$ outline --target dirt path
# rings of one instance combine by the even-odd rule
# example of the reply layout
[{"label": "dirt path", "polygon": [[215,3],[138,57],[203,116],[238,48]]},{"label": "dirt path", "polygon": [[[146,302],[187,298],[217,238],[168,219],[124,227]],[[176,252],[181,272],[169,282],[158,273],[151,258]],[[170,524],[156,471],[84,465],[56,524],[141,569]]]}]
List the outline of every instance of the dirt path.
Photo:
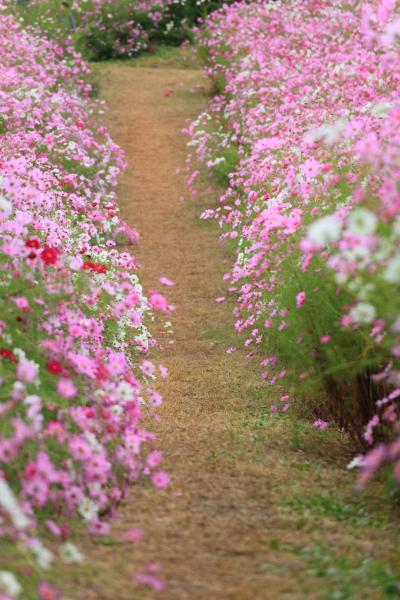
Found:
[{"label": "dirt path", "polygon": [[[159,438],[168,459],[168,467],[173,479],[173,491],[156,500],[153,514],[145,515],[144,529],[148,538],[145,550],[149,560],[160,557],[169,583],[167,598],[251,598],[258,584],[252,580],[254,560],[258,544],[256,528],[260,521],[258,496],[264,496],[268,485],[266,465],[251,465],[244,471],[229,465],[222,467],[214,455],[222,450],[232,429],[228,409],[243,401],[238,369],[238,358],[227,355],[225,345],[214,343],[208,334],[217,325],[232,326],[229,309],[212,301],[221,294],[222,251],[209,229],[194,225],[193,211],[179,199],[188,192],[183,177],[177,177],[176,170],[184,165],[187,152],[186,139],[179,133],[188,118],[195,118],[204,102],[204,94],[187,94],[190,88],[207,85],[199,70],[150,69],[114,67],[103,85],[104,95],[109,104],[114,136],[127,153],[130,169],[124,179],[121,191],[123,216],[140,230],[141,241],[135,253],[143,267],[143,278],[146,285],[157,285],[160,274],[170,277],[177,285],[167,292],[171,302],[178,307],[173,319],[175,345],[163,359],[170,371]],[[133,493],[132,520],[142,519],[136,501]],[[150,490],[138,502],[154,504],[154,490]],[[121,590],[117,598],[131,598],[130,594]],[[143,560],[143,547],[136,553]],[[163,96],[172,89],[174,96]]]},{"label": "dirt path", "polygon": [[[158,597],[156,592],[135,586],[133,577],[147,562],[160,562],[168,587],[160,596],[166,600],[259,600],[281,598],[322,598],[322,591],[332,583],[332,578],[322,582],[311,573],[312,560],[327,560],[324,551],[349,556],[350,561],[369,555],[387,559],[391,552],[395,537],[390,528],[382,541],[383,524],[373,506],[381,500],[372,496],[366,509],[359,499],[352,500],[351,478],[342,468],[350,454],[342,437],[333,435],[322,440],[318,433],[290,419],[270,419],[264,415],[268,392],[251,371],[241,351],[226,354],[232,324],[231,309],[212,300],[221,294],[221,277],[227,258],[211,227],[194,222],[200,202],[183,203],[179,198],[186,193],[184,179],[174,173],[184,164],[187,151],[185,138],[179,134],[187,119],[195,117],[205,102],[204,94],[188,92],[194,86],[208,87],[199,70],[164,68],[134,68],[124,65],[102,66],[102,94],[109,106],[108,115],[116,142],[125,149],[129,166],[121,185],[121,207],[124,218],[141,232],[141,240],[134,252],[142,265],[145,287],[156,287],[161,274],[177,282],[177,286],[168,290],[170,301],[178,307],[173,319],[175,345],[169,344],[161,360],[170,370],[170,379],[164,387],[165,405],[158,431],[159,445],[167,457],[166,467],[172,477],[172,489],[161,493],[146,487],[134,488],[114,527],[113,538],[99,543],[87,542],[88,567],[75,575],[76,598],[84,600],[128,600]],[[142,543],[135,545],[118,542],[122,530],[139,524],[146,534]],[[318,494],[329,498],[319,505]],[[340,581],[347,577],[338,569]]]}]

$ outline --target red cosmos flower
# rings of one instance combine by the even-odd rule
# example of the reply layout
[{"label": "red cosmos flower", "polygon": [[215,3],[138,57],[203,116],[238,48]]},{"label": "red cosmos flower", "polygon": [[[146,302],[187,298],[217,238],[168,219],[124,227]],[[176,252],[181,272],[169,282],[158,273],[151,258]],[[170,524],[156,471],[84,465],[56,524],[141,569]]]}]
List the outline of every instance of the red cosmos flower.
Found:
[{"label": "red cosmos flower", "polygon": [[56,376],[61,374],[63,372],[63,368],[62,366],[57,360],[53,359],[47,363],[46,367],[49,372]]},{"label": "red cosmos flower", "polygon": [[97,381],[106,381],[109,379],[109,375],[106,369],[103,364],[102,366],[101,364],[97,366],[96,373],[95,373]]},{"label": "red cosmos flower", "polygon": [[86,408],[85,413],[86,418],[88,419],[92,419],[96,417],[96,409],[93,407],[88,407],[90,408]]},{"label": "red cosmos flower", "polygon": [[57,249],[46,245],[42,251],[40,255],[40,257],[46,265],[55,265],[57,261],[58,251]]},{"label": "red cosmos flower", "polygon": [[93,272],[99,273],[103,273],[107,271],[107,267],[98,263],[94,263],[90,261],[85,261],[87,262],[84,262],[81,268],[83,270],[89,270]]},{"label": "red cosmos flower", "polygon": [[13,353],[13,352],[7,349],[2,348],[1,350],[0,348],[0,357],[1,357],[5,358],[11,362],[15,363],[17,362],[17,358]]},{"label": "red cosmos flower", "polygon": [[28,248],[34,249],[38,249],[40,248],[40,244],[39,240],[35,239],[29,239],[25,241],[25,246]]},{"label": "red cosmos flower", "polygon": [[106,420],[110,419],[111,413],[109,409],[104,407],[103,406],[100,410],[100,414],[102,419]]}]

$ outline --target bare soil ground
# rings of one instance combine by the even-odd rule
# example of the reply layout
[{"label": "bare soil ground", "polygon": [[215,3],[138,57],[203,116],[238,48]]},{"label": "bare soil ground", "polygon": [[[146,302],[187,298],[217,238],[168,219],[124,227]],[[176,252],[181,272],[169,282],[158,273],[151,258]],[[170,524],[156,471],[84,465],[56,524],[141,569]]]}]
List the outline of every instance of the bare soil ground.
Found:
[{"label": "bare soil ground", "polygon": [[[247,600],[335,598],[385,598],[383,592],[369,584],[369,567],[362,566],[367,558],[386,569],[395,557],[396,527],[387,522],[379,485],[370,487],[367,497],[354,497],[352,487],[353,476],[344,470],[352,452],[347,439],[338,433],[324,436],[292,417],[272,417],[267,412],[270,391],[266,389],[241,351],[228,355],[225,348],[233,342],[231,306],[213,301],[222,291],[221,275],[227,267],[227,251],[219,244],[213,226],[201,224],[196,218],[201,206],[212,205],[217,199],[208,196],[184,202],[180,198],[187,193],[183,175],[176,175],[176,169],[184,167],[187,151],[186,140],[180,133],[187,120],[195,117],[206,103],[207,82],[200,71],[181,63],[160,63],[155,58],[132,68],[129,64],[113,64],[100,67],[101,93],[108,105],[107,113],[115,141],[125,149],[129,166],[121,185],[121,206],[123,217],[140,231],[141,239],[134,252],[142,267],[145,288],[158,287],[158,278],[163,275],[175,280],[176,286],[168,289],[169,300],[178,307],[173,316],[173,336],[161,327],[157,328],[165,348],[161,358],[170,371],[169,381],[159,387],[166,397],[161,422],[156,425],[159,449],[164,450],[173,485],[166,492],[136,485],[119,513],[111,539],[83,542],[88,562],[64,578],[75,600],[123,600],[158,598],[156,591],[136,585],[134,576],[148,562],[158,562],[168,587],[159,595],[166,600]],[[138,524],[146,534],[140,545],[121,542],[121,532]],[[328,595],[346,585],[351,595]],[[336,571],[324,572],[328,565],[335,565]],[[316,572],[316,565],[321,565],[322,573]]]}]

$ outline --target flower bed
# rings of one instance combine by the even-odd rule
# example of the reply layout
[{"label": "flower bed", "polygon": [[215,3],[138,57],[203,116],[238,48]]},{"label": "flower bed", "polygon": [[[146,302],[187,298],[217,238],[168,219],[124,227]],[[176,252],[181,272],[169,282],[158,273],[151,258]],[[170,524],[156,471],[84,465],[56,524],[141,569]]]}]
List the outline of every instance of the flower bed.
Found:
[{"label": "flower bed", "polygon": [[[1,380],[0,425],[0,534],[3,544],[16,544],[33,553],[40,568],[48,568],[57,553],[67,562],[80,561],[81,553],[69,540],[73,524],[81,516],[92,534],[107,534],[110,518],[132,482],[145,475],[158,487],[166,487],[169,477],[159,468],[163,456],[154,449],[154,436],[141,427],[142,411],[153,416],[163,399],[152,387],[158,371],[165,377],[166,369],[156,367],[145,355],[153,342],[145,325],[146,314],[153,310],[170,311],[164,297],[154,293],[147,301],[135,271],[134,258],[121,247],[135,240],[138,234],[119,219],[114,185],[124,164],[123,152],[113,143],[105,128],[99,125],[102,105],[89,99],[90,86],[84,82],[88,67],[73,50],[24,32],[13,17],[0,14],[0,262],[0,376]],[[11,575],[0,571],[0,593],[5,588],[13,598],[21,594]]]},{"label": "flower bed", "polygon": [[394,477],[400,482],[400,428],[397,399],[400,395],[400,306],[397,293],[400,281],[399,176],[400,152],[398,91],[400,78],[399,48],[400,16],[393,0],[362,2],[296,0],[286,3],[239,3],[210,15],[204,33],[199,34],[200,51],[205,57],[216,94],[209,107],[188,129],[197,159],[214,169],[227,188],[217,209],[206,210],[203,218],[216,217],[223,229],[222,239],[230,239],[237,255],[232,269],[225,277],[237,299],[235,311],[237,331],[244,334],[249,354],[259,356],[264,380],[282,390],[282,400],[271,407],[273,411],[287,411],[292,400],[323,429],[333,420],[349,431],[370,451],[356,462],[363,465],[361,484],[379,467],[394,462]]}]

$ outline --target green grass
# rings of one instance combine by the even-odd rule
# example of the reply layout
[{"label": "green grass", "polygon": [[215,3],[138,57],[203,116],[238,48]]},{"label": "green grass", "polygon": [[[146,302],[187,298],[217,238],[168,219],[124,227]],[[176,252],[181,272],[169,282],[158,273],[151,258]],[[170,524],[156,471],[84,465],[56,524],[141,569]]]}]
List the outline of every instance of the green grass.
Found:
[{"label": "green grass", "polygon": [[316,519],[321,518],[333,519],[339,522],[344,522],[361,527],[387,525],[388,523],[388,517],[377,510],[377,507],[372,508],[365,499],[363,500],[356,495],[349,496],[345,498],[341,498],[337,493],[331,491],[327,492],[318,492],[310,496],[300,496],[282,500],[282,505],[310,515]]},{"label": "green grass", "polygon": [[[337,552],[324,544],[318,543],[305,547],[283,544],[274,539],[271,543],[271,549],[277,552],[276,562],[261,563],[256,566],[256,573],[269,574],[289,578],[294,575],[290,563],[286,557],[291,555],[297,558],[303,566],[303,574],[319,580],[320,588],[316,593],[314,588],[306,583],[299,585],[299,593],[303,592],[305,598],[312,593],[312,597],[322,600],[347,600],[396,598],[400,597],[399,574],[395,572],[386,560],[369,557],[352,556]],[[294,597],[290,594],[288,598]]]}]

